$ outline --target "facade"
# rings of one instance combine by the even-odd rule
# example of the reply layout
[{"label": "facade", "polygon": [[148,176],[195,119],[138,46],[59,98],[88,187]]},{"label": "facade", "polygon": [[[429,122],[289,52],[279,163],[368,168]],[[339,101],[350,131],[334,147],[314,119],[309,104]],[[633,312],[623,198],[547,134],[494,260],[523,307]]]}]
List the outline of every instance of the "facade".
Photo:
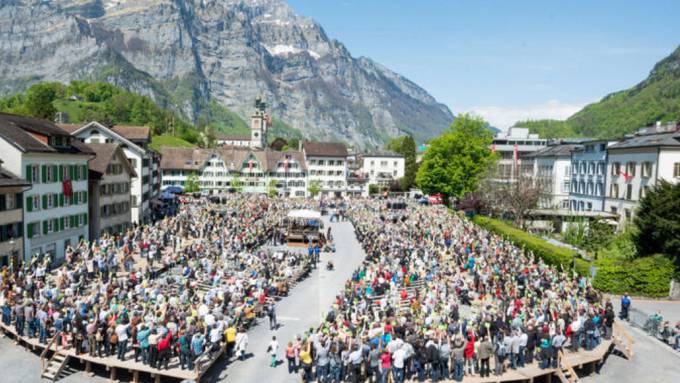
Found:
[{"label": "facade", "polygon": [[572,166],[569,198],[570,202],[569,210],[576,211],[603,211],[606,189],[605,187],[607,179],[607,147],[616,142],[603,140],[597,140],[584,142],[580,147],[575,148],[572,152],[571,158]]},{"label": "facade", "polygon": [[403,177],[405,172],[405,160],[403,156],[397,153],[385,151],[366,154],[362,156],[362,168],[363,174],[367,175],[369,184],[374,184],[382,186],[388,186]]},{"label": "facade", "polygon": [[547,146],[547,140],[539,138],[538,134],[530,134],[528,128],[514,127],[510,127],[507,132],[499,132],[494,136],[491,147],[491,150],[499,154],[499,158],[496,171],[496,179],[504,181],[511,181],[517,179],[521,174],[528,175],[533,174],[533,160],[523,161],[527,156],[540,150]]},{"label": "facade", "polygon": [[569,196],[571,180],[571,151],[578,147],[578,145],[572,144],[563,144],[560,143],[548,146],[526,157],[526,163],[533,157],[533,162],[534,180],[541,192],[538,203],[538,208],[549,209],[569,209]]},{"label": "facade", "polygon": [[[161,183],[160,164],[160,156],[148,147],[151,140],[149,127],[140,126],[115,126],[110,128],[97,122],[91,122],[83,126],[72,128],[71,134],[81,141],[89,144],[108,143],[116,143],[120,145],[138,177],[132,180],[131,191],[132,198],[131,207],[131,219],[133,223],[139,223],[148,222],[151,218],[151,201],[159,196]],[[64,125],[65,130],[73,125]]]},{"label": "facade", "polygon": [[24,193],[23,207],[24,217],[24,260],[28,260],[34,254],[49,254],[53,261],[58,261],[64,258],[64,249],[69,245],[75,245],[82,239],[88,238],[88,160],[94,157],[93,153],[83,144],[69,135],[68,132],[48,121],[0,113],[0,154],[8,171],[18,175],[32,184],[31,189]]},{"label": "facade", "polygon": [[0,160],[0,268],[11,265],[18,265],[23,257],[24,252],[23,229],[23,192],[30,187],[30,183],[19,178],[2,167],[2,163]]},{"label": "facade", "polygon": [[105,144],[88,144],[88,146],[97,156],[89,162],[89,188],[90,201],[89,208],[90,222],[89,233],[91,238],[99,238],[103,233],[116,234],[123,233],[132,226],[130,210],[131,206],[131,180],[137,176],[119,144],[109,143]]},{"label": "facade", "polygon": [[307,171],[302,153],[297,151],[280,152],[269,150],[258,150],[236,147],[213,149],[169,148],[163,148],[161,165],[163,181],[163,187],[176,186],[184,187],[192,176],[198,181],[201,191],[207,194],[214,195],[237,191],[249,193],[267,193],[272,187],[276,189],[278,195],[288,197],[306,197],[307,185]]},{"label": "facade", "polygon": [[308,182],[318,182],[321,187],[321,195],[339,197],[346,194],[347,182],[347,162],[348,152],[346,146],[341,143],[320,142],[312,141],[304,141],[302,149],[304,154],[304,158],[308,169]]},{"label": "facade", "polygon": [[673,124],[667,127],[660,127],[651,130],[645,129],[608,147],[608,156],[605,205],[604,209],[608,212],[619,214],[619,227],[625,226],[634,219],[639,202],[653,186],[662,179],[672,183],[677,183],[680,179],[680,132],[677,125]]}]

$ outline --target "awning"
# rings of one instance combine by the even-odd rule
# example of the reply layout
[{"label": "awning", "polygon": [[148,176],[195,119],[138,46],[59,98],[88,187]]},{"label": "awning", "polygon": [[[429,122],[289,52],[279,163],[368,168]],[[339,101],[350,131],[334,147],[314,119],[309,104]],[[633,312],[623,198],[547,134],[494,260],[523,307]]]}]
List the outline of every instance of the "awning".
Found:
[{"label": "awning", "polygon": [[317,211],[306,209],[300,209],[298,210],[292,210],[288,213],[287,217],[289,218],[300,219],[320,219],[321,217],[321,213]]}]

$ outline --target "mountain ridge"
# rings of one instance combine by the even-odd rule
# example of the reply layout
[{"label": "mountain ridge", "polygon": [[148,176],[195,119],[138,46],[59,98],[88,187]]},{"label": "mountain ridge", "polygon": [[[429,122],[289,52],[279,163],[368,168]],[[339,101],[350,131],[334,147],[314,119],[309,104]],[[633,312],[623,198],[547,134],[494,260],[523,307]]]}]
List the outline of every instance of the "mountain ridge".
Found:
[{"label": "mountain ridge", "polygon": [[191,120],[211,119],[209,103],[215,101],[238,114],[247,121],[255,98],[263,94],[273,115],[309,136],[321,139],[341,139],[363,146],[378,146],[395,135],[411,134],[421,142],[437,135],[452,122],[453,116],[448,108],[407,78],[366,57],[354,58],[342,43],[328,37],[320,24],[310,18],[299,16],[281,0],[108,0],[57,0],[47,3],[39,1],[14,0],[0,5],[0,36],[12,34],[14,41],[0,40],[0,50],[7,59],[0,63],[0,95],[16,93],[39,81],[58,81],[66,83],[74,79],[103,80],[152,98],[161,105],[179,110]]}]

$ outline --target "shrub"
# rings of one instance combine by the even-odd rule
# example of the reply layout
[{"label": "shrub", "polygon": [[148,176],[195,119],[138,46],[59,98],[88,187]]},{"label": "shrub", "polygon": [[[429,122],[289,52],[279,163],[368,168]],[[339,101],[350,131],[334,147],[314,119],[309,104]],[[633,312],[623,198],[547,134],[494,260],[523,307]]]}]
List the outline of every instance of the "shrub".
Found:
[{"label": "shrub", "polygon": [[664,255],[658,254],[651,256],[629,260],[621,258],[604,258],[596,260],[597,273],[593,283],[597,289],[615,294],[622,294],[626,292],[635,295],[640,295],[654,297],[664,297],[668,295],[670,281],[674,272],[673,262]]},{"label": "shrub", "polygon": [[[571,267],[573,261],[574,251],[569,249],[553,245],[540,238],[534,236],[521,230],[509,225],[502,221],[482,216],[475,216],[473,221],[486,229],[511,240],[515,244],[541,258],[548,264],[567,268]],[[589,275],[589,263],[582,259],[576,258],[576,270],[578,274],[586,276]]]}]

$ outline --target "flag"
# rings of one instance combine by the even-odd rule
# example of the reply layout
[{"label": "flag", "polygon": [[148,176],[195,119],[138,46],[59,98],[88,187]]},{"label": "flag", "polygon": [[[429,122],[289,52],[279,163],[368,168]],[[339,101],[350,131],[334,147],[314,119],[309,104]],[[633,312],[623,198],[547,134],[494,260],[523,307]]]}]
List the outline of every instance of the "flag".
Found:
[{"label": "flag", "polygon": [[288,159],[285,159],[283,165],[284,163],[284,172],[287,172],[288,170]]},{"label": "flag", "polygon": [[519,155],[518,148],[518,144],[515,144],[514,146],[514,150],[513,157],[515,162],[515,166],[517,166],[519,162]]},{"label": "flag", "polygon": [[620,174],[624,177],[624,181],[626,182],[628,182],[634,177],[631,174],[624,171]]},{"label": "flag", "polygon": [[493,143],[491,149],[492,153],[496,153],[496,145],[497,144]]},{"label": "flag", "polygon": [[66,179],[62,181],[62,187],[63,193],[65,197],[71,197],[73,193],[71,180]]},{"label": "flag", "polygon": [[252,171],[254,164],[253,165],[253,161],[252,159],[248,161],[248,170],[251,171]]}]

